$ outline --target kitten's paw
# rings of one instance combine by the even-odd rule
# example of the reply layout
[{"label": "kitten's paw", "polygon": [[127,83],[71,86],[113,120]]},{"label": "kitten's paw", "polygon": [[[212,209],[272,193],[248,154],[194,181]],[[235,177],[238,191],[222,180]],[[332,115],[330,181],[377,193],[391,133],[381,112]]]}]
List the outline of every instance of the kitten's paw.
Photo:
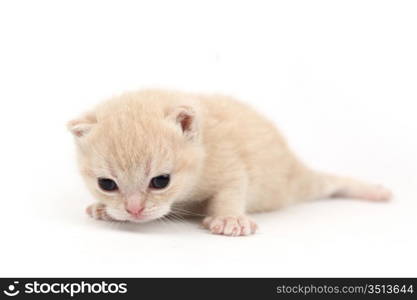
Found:
[{"label": "kitten's paw", "polygon": [[86,210],[87,214],[91,217],[97,220],[103,220],[108,221],[113,220],[106,212],[106,208],[105,204],[100,203],[96,203],[87,207]]},{"label": "kitten's paw", "polygon": [[392,194],[390,190],[380,185],[373,185],[375,186],[370,186],[366,189],[364,190],[362,195],[360,195],[362,199],[366,199],[367,200],[381,202],[388,201],[392,198]]},{"label": "kitten's paw", "polygon": [[220,216],[212,217],[208,216],[203,221],[203,226],[211,231],[211,233],[216,234],[231,236],[244,236],[252,234],[256,232],[257,228],[257,224],[246,216],[241,216],[237,217],[229,216],[222,217]]}]

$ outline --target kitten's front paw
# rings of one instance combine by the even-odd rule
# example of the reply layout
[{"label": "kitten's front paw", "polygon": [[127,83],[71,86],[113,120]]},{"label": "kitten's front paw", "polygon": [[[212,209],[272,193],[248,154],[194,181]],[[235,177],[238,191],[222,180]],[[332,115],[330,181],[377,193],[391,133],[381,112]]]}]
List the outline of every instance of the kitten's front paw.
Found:
[{"label": "kitten's front paw", "polygon": [[211,231],[211,233],[216,234],[231,236],[244,236],[252,234],[256,232],[257,228],[256,223],[246,216],[232,217],[234,216],[220,217],[221,216],[212,217],[208,216],[203,221],[203,226]]},{"label": "kitten's front paw", "polygon": [[105,204],[100,203],[96,203],[87,207],[86,210],[87,214],[91,217],[97,220],[103,220],[108,221],[113,220],[106,212],[106,208]]}]

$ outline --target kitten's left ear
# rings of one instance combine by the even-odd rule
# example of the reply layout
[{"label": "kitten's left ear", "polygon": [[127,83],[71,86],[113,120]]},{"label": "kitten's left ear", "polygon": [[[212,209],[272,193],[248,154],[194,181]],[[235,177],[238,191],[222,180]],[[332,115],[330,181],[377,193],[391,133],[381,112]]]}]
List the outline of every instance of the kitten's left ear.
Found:
[{"label": "kitten's left ear", "polygon": [[197,138],[199,129],[197,115],[196,111],[192,107],[186,106],[178,106],[173,109],[169,112],[168,117],[179,125],[185,137],[190,140],[193,140]]},{"label": "kitten's left ear", "polygon": [[67,123],[67,127],[74,136],[79,138],[85,136],[97,122],[97,119],[95,113],[91,112],[87,113],[86,113],[80,117],[71,121]]}]

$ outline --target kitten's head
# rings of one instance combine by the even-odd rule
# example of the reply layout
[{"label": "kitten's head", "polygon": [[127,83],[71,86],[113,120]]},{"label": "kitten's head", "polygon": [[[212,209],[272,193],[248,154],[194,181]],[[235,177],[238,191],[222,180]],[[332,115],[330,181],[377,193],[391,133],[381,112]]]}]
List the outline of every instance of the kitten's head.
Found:
[{"label": "kitten's head", "polygon": [[141,99],[140,95],[126,95],[118,99],[113,99],[101,105],[93,112],[88,113],[75,120],[69,122],[68,127],[75,137],[78,153],[80,169],[88,187],[98,200],[106,205],[106,213],[114,219],[123,221],[144,222],[159,218],[169,213],[173,203],[182,200],[194,185],[199,172],[204,153],[200,138],[199,114],[195,107],[172,103],[158,99]]}]

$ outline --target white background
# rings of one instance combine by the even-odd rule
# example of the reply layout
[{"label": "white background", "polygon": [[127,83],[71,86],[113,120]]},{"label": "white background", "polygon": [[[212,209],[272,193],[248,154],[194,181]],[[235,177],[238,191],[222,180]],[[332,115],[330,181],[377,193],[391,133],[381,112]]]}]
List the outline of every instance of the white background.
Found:
[{"label": "white background", "polygon": [[[152,1],[2,1],[0,5],[0,124],[1,131],[0,276],[417,276],[416,252],[417,172],[417,3],[412,1]],[[254,216],[260,227],[259,233],[252,237],[232,238],[211,235],[199,227],[199,220],[168,224],[116,225],[90,220],[84,213],[85,207],[93,201],[77,172],[72,136],[66,131],[65,123],[101,100],[126,90],[134,90],[142,87],[160,87],[202,92],[222,92],[250,102],[276,122],[298,154],[311,165],[320,169],[357,177],[386,185],[393,190],[395,197],[390,204],[375,204],[351,200],[327,200]]]}]

